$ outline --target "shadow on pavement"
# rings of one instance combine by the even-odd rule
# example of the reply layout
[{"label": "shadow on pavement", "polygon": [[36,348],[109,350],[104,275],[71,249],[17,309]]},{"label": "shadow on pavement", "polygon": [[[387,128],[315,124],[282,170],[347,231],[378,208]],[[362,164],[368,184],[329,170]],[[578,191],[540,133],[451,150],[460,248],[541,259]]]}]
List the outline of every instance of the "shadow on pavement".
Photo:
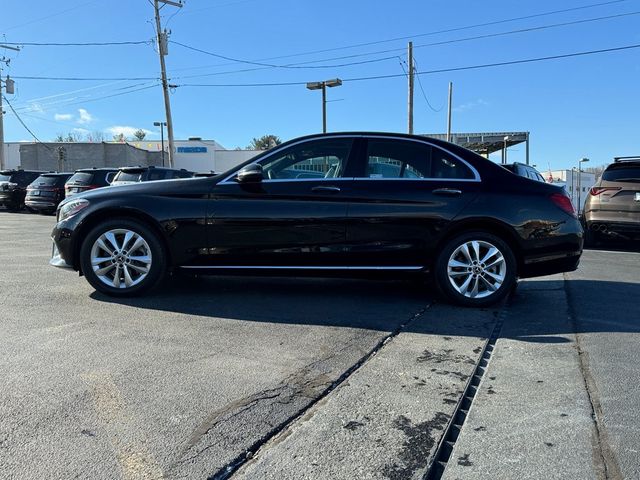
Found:
[{"label": "shadow on pavement", "polygon": [[[387,330],[392,329],[400,317],[408,318],[435,300],[428,286],[415,282],[301,278],[241,277],[179,277],[168,282],[160,289],[146,297],[117,299],[95,292],[90,295],[95,300],[132,307],[208,317],[224,318],[244,321],[333,326]],[[511,337],[528,342],[557,343],[572,341],[567,335],[590,332],[640,332],[640,317],[637,313],[637,300],[640,296],[640,283],[635,283],[571,279],[565,287],[565,282],[557,280],[541,280],[522,282],[507,306],[513,321],[518,323],[517,333]],[[438,321],[438,335],[477,335],[477,321],[486,321],[487,310],[466,309],[438,303],[427,311],[427,323],[430,317],[438,320],[449,317],[463,320],[470,330],[466,333],[457,320],[450,323]],[[550,321],[550,317],[568,316],[567,291],[573,303],[580,302],[579,308],[570,311],[576,315],[576,332],[565,322]],[[500,306],[493,309],[496,316]]]}]

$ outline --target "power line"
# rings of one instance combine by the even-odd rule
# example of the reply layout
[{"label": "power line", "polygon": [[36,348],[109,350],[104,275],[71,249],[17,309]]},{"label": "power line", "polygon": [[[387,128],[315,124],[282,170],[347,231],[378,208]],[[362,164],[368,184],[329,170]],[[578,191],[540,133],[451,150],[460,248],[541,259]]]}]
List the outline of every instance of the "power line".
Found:
[{"label": "power line", "polygon": [[158,80],[158,77],[53,77],[31,76],[11,76],[15,79],[26,80],[39,80],[62,81],[135,81],[154,80]]},{"label": "power line", "polygon": [[261,62],[286,58],[324,53],[379,44],[388,43],[403,40],[454,32],[495,25],[548,16],[604,6],[626,2],[630,0],[614,0],[603,2],[585,5],[577,7],[556,10],[523,16],[504,19],[493,21],[450,28],[394,38],[360,43],[330,48],[277,56],[259,59],[257,62]]},{"label": "power line", "polygon": [[420,73],[417,67],[418,67],[417,63],[414,57],[414,63],[415,67],[414,68],[419,87],[422,93],[424,99],[428,106],[432,111],[437,113],[441,112],[444,107],[444,105],[439,109],[435,109],[437,108],[433,107],[428,98],[421,82]]},{"label": "power line", "polygon": [[49,146],[40,141],[40,140],[33,132],[25,123],[15,110],[12,105],[7,98],[3,94],[3,98],[7,103],[9,107],[18,120],[21,124],[37,142],[45,146],[48,150],[53,151]]},{"label": "power line", "polygon": [[[335,68],[389,60],[397,58],[395,55],[369,61],[355,62],[351,62],[334,65],[329,65],[309,66],[309,64],[336,60],[350,59],[379,54],[402,52],[405,48],[397,48],[330,58],[322,59],[283,65],[265,64],[225,56],[206,51],[176,42],[172,42],[187,48],[216,57],[231,60],[240,63],[245,63],[262,66],[260,68],[248,69],[183,76],[174,77],[174,80],[188,78],[196,78],[208,76],[214,76],[233,73],[241,73],[271,68],[289,68],[293,69],[314,68]],[[640,11],[634,11],[620,14],[591,18],[545,25],[494,33],[448,40],[424,44],[414,45],[414,48],[420,48],[458,43],[510,35],[581,24],[624,17],[639,15]]]},{"label": "power line", "polygon": [[42,17],[26,22],[25,23],[2,29],[4,32],[25,26],[55,17],[77,9],[82,7],[88,5],[95,3],[98,3],[99,0],[92,0],[61,11]]},{"label": "power line", "polygon": [[21,46],[52,46],[56,47],[65,46],[83,47],[90,46],[112,46],[135,45],[148,45],[153,44],[153,40],[145,40],[143,41],[130,41],[108,42],[78,42],[64,43],[42,42],[2,42],[3,44]]},{"label": "power line", "polygon": [[[424,75],[478,69],[538,62],[575,57],[634,49],[640,48],[640,44],[634,44],[625,46],[579,52],[557,55],[493,63],[464,66],[425,71],[416,73],[417,76]],[[307,85],[303,80],[296,82],[261,83],[243,84],[183,84],[177,86],[184,87],[256,87],[279,86]],[[349,82],[373,80],[406,77],[406,74],[391,74],[387,75],[381,75],[364,77],[348,78],[344,78],[342,83]]]}]

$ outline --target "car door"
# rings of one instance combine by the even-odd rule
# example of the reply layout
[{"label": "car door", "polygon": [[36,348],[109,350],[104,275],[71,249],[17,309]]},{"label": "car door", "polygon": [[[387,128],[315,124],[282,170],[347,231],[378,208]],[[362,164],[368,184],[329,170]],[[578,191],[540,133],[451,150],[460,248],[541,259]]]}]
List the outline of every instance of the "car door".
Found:
[{"label": "car door", "polygon": [[375,136],[367,139],[353,183],[347,231],[347,243],[353,263],[358,266],[415,268],[424,266],[428,260],[428,254],[440,238],[443,231],[465,206],[477,196],[480,184],[479,174],[471,165],[460,157],[427,142],[414,139]]},{"label": "car door", "polygon": [[353,138],[348,136],[333,136],[328,138],[306,140],[278,149],[258,161],[264,171],[262,180],[251,183],[239,182],[234,173],[213,188],[207,220],[207,235],[209,247],[207,264],[211,266],[240,267],[306,267],[321,268],[344,265],[346,260],[344,246],[346,231],[347,203],[353,179],[344,176],[353,151]]}]

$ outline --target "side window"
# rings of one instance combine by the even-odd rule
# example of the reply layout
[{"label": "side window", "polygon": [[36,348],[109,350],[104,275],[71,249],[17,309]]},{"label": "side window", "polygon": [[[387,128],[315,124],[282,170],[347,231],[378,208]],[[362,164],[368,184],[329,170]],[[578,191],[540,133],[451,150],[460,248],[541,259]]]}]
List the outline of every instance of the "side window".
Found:
[{"label": "side window", "polygon": [[398,178],[417,179],[429,177],[431,162],[431,146],[414,142],[398,140],[370,139],[368,143],[367,156],[367,163],[365,177],[370,178]]},{"label": "side window", "polygon": [[347,138],[338,138],[307,142],[293,146],[265,159],[262,163],[265,180],[290,179],[317,179],[342,177],[353,141]]},{"label": "side window", "polygon": [[165,174],[166,172],[162,170],[152,169],[154,170],[150,170],[148,178],[149,181],[157,180],[161,180],[165,179]]},{"label": "side window", "polygon": [[106,175],[105,179],[107,184],[110,184],[113,180],[117,172],[108,172]]},{"label": "side window", "polygon": [[470,168],[460,160],[447,152],[437,147],[433,147],[431,160],[432,168],[432,178],[459,179],[474,179],[475,177]]}]

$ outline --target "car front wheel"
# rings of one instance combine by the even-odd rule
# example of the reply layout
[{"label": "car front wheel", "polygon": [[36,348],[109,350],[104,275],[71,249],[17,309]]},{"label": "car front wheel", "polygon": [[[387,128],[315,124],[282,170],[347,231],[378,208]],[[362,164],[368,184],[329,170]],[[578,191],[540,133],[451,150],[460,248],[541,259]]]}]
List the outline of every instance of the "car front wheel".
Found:
[{"label": "car front wheel", "polygon": [[493,234],[482,232],[470,232],[451,239],[444,247],[436,259],[434,272],[437,286],[440,291],[447,299],[459,305],[471,307],[483,307],[491,305],[505,298],[514,287],[517,281],[515,257],[511,248],[501,239]]},{"label": "car front wheel", "polygon": [[113,296],[127,296],[138,295],[155,287],[163,279],[166,269],[166,256],[162,245],[156,234],[147,226],[134,220],[124,219],[115,219],[103,223],[94,228],[86,237],[80,250],[80,260],[82,271],[91,285],[98,291]]}]

